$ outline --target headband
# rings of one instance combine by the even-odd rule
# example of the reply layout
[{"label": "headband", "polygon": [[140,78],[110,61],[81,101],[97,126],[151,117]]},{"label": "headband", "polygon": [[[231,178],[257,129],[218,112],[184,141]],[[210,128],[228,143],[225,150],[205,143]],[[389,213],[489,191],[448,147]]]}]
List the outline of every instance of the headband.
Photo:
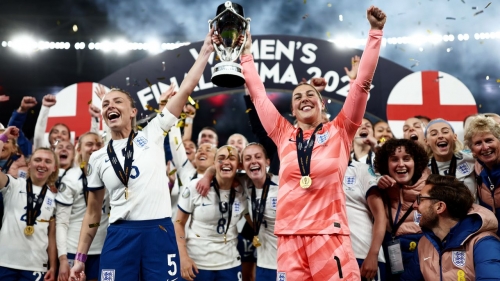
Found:
[{"label": "headband", "polygon": [[443,119],[435,119],[428,123],[428,124],[425,129],[424,136],[427,137],[427,132],[431,125],[438,123],[446,123],[451,129],[454,134],[455,132],[453,126],[447,121]]}]

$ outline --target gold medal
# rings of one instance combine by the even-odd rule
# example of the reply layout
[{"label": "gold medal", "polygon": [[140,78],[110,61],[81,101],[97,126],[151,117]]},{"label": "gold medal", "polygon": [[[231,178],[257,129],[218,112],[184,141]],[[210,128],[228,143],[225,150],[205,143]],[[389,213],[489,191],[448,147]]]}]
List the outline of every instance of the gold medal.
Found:
[{"label": "gold medal", "polygon": [[300,181],[300,186],[304,189],[306,189],[310,187],[312,183],[312,179],[308,176],[302,176],[301,180]]},{"label": "gold medal", "polygon": [[260,247],[261,245],[260,241],[258,237],[259,236],[254,236],[253,239],[252,244],[256,247]]},{"label": "gold medal", "polygon": [[29,226],[26,226],[24,230],[24,234],[27,236],[29,236],[33,235],[34,231],[35,231],[33,226],[27,225]]}]

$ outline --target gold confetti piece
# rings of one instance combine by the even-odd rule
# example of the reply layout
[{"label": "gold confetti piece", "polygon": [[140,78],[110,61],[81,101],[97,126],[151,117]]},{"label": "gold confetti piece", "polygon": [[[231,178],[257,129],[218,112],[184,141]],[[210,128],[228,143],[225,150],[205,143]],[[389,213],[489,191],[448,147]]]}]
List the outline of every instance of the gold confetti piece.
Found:
[{"label": "gold confetti piece", "polygon": [[149,87],[152,87],[152,85],[148,79],[146,79],[146,81]]},{"label": "gold confetti piece", "polygon": [[56,220],[54,219],[56,218],[52,218],[48,220],[42,219],[38,220],[38,222],[43,222],[41,223],[48,222]]},{"label": "gold confetti piece", "polygon": [[176,173],[177,169],[174,169],[167,174],[170,176]]},{"label": "gold confetti piece", "polygon": [[195,105],[195,102],[191,96],[188,96],[188,101],[191,105]]},{"label": "gold confetti piece", "polygon": [[180,145],[184,145],[182,143],[180,144],[176,147],[176,151],[178,151],[178,149],[182,146]]},{"label": "gold confetti piece", "polygon": [[404,52],[406,51],[404,48],[400,47],[399,48],[400,50]]},{"label": "gold confetti piece", "polygon": [[181,57],[180,56],[180,52],[178,55],[177,53],[177,58]]},{"label": "gold confetti piece", "polygon": [[181,223],[181,220],[177,220],[174,222],[178,223]]},{"label": "gold confetti piece", "polygon": [[158,77],[157,80],[165,80],[165,77]]},{"label": "gold confetti piece", "polygon": [[474,16],[478,15],[484,12],[482,9],[481,11],[479,11],[475,13],[474,12]]},{"label": "gold confetti piece", "polygon": [[330,3],[327,4],[328,7],[332,7],[332,4]]},{"label": "gold confetti piece", "polygon": [[446,17],[446,20],[456,20],[456,18],[452,17]]},{"label": "gold confetti piece", "polygon": [[217,120],[213,120],[213,123],[215,126],[217,122],[215,121]]},{"label": "gold confetti piece", "polygon": [[194,234],[198,237],[200,237],[200,235],[196,234]]},{"label": "gold confetti piece", "polygon": [[386,139],[383,137],[378,141],[381,143],[385,143]]},{"label": "gold confetti piece", "polygon": [[227,145],[227,149],[229,154],[228,153],[228,158],[232,156],[233,156],[232,151],[232,147],[228,146]]},{"label": "gold confetti piece", "polygon": [[154,108],[148,104],[145,106],[147,110],[156,112],[157,113],[161,113],[161,111],[157,109]]},{"label": "gold confetti piece", "polygon": [[195,104],[195,109],[199,109],[199,104],[197,100]]},{"label": "gold confetti piece", "polygon": [[88,105],[92,104],[92,100],[89,100],[88,103]]},{"label": "gold confetti piece", "polygon": [[420,62],[418,60],[411,58],[408,60],[413,61]]},{"label": "gold confetti piece", "polygon": [[500,83],[500,79],[497,79],[496,82],[499,83]]},{"label": "gold confetti piece", "polygon": [[180,128],[184,127],[185,123],[184,125],[184,121],[180,121],[179,123],[178,121],[177,127]]},{"label": "gold confetti piece", "polygon": [[142,127],[138,125],[137,124],[137,128],[138,130],[142,130],[144,128]]},{"label": "gold confetti piece", "polygon": [[220,59],[221,58],[217,55],[215,58],[216,61],[219,61]]},{"label": "gold confetti piece", "polygon": [[303,3],[306,4],[307,2],[307,0],[304,0]]},{"label": "gold confetti piece", "polygon": [[182,119],[185,119],[187,117],[186,113],[182,112],[180,115],[181,120]]},{"label": "gold confetti piece", "polygon": [[330,32],[326,32],[327,39],[328,37],[329,39],[331,35]]},{"label": "gold confetti piece", "polygon": [[178,139],[179,138],[175,137],[174,138],[175,145],[178,145]]},{"label": "gold confetti piece", "polygon": [[253,109],[251,108],[250,108],[245,111],[247,113],[248,113]]},{"label": "gold confetti piece", "polygon": [[86,162],[84,161],[83,160],[80,164],[80,168],[83,168],[81,169],[85,168]]},{"label": "gold confetti piece", "polygon": [[432,31],[428,29],[427,28],[427,33],[432,34]]},{"label": "gold confetti piece", "polygon": [[165,138],[168,134],[169,133],[164,131],[163,135]]},{"label": "gold confetti piece", "polygon": [[489,2],[484,9],[487,9],[492,3],[493,2]]},{"label": "gold confetti piece", "polygon": [[31,110],[31,114],[35,114],[35,111],[33,110]]}]

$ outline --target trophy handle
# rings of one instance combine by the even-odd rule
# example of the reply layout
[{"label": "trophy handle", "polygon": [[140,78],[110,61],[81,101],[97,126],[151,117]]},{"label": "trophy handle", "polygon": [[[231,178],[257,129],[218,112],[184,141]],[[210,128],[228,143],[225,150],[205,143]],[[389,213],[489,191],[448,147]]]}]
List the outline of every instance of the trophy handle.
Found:
[{"label": "trophy handle", "polygon": [[245,18],[246,26],[244,34],[244,39],[243,43],[237,50],[237,55],[234,57],[238,58],[240,57],[242,50],[243,50],[247,40],[247,37],[246,32],[249,31],[250,31],[250,24],[251,18]]}]

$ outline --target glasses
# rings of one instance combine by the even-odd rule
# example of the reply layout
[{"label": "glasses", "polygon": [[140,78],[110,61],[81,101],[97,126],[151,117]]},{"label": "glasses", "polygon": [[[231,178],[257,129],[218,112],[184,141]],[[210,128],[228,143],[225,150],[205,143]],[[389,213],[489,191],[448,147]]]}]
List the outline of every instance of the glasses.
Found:
[{"label": "glasses", "polygon": [[420,205],[420,204],[422,200],[423,199],[438,200],[440,199],[434,197],[428,196],[421,196],[419,193],[417,196],[417,200],[416,200],[418,205]]}]

